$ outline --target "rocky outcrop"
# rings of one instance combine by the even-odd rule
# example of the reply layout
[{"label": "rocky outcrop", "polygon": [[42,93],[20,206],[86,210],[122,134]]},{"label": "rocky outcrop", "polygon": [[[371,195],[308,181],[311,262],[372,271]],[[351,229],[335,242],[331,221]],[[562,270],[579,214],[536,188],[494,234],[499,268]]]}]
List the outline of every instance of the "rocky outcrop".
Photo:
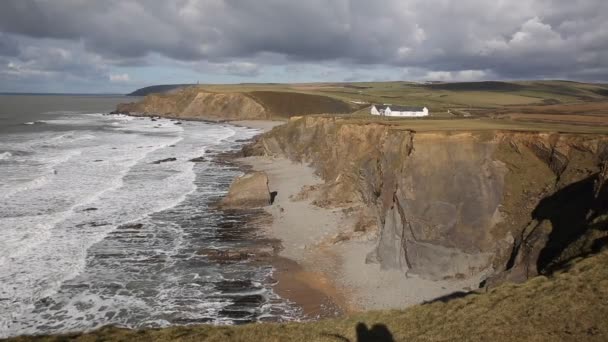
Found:
[{"label": "rocky outcrop", "polygon": [[252,172],[239,177],[231,184],[228,195],[221,200],[220,205],[222,209],[242,209],[263,207],[271,204],[271,195],[268,186],[268,176],[263,172]]},{"label": "rocky outcrop", "polygon": [[325,206],[356,206],[375,218],[379,227],[377,248],[368,256],[368,262],[377,262],[384,268],[395,268],[430,279],[481,277],[490,285],[507,280],[518,281],[549,270],[553,266],[590,251],[606,240],[608,216],[606,176],[606,161],[608,157],[608,137],[602,136],[523,132],[482,131],[478,132],[414,132],[393,124],[363,123],[341,118],[321,117],[296,118],[261,137],[243,152],[254,155],[280,155],[311,164],[327,183],[320,189]]}]

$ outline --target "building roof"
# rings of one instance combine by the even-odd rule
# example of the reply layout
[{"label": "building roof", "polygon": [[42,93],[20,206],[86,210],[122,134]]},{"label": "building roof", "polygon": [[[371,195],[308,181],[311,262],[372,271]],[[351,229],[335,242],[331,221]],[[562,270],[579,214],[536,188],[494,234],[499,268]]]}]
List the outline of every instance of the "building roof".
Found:
[{"label": "building roof", "polygon": [[424,107],[403,106],[402,106],[392,105],[373,105],[375,106],[377,110],[385,109],[390,106],[391,111],[408,112],[422,112],[424,109]]},{"label": "building roof", "polygon": [[424,107],[420,107],[404,106],[388,106],[390,107],[392,111],[409,112],[422,112],[424,109]]},{"label": "building roof", "polygon": [[375,104],[372,106],[376,107],[377,110],[383,110],[387,108],[388,107],[390,106],[386,105],[381,105]]}]

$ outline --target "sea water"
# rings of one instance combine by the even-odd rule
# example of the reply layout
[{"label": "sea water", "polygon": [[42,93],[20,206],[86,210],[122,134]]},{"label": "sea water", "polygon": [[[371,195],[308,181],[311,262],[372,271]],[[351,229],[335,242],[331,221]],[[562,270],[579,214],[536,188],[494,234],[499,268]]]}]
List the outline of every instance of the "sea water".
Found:
[{"label": "sea water", "polygon": [[[259,133],[255,130],[231,125],[107,115],[104,111],[78,110],[83,104],[74,104],[72,110],[33,111],[19,120],[18,107],[0,110],[0,158],[0,337],[24,334],[57,333],[88,330],[109,324],[137,328],[200,323],[231,324],[264,320],[276,321],[298,319],[299,309],[272,292],[272,267],[263,263],[241,262],[217,263],[198,252],[205,248],[231,248],[249,244],[259,237],[259,231],[246,225],[244,214],[220,212],[211,205],[226,192],[232,179],[241,173],[236,167],[215,160],[218,153],[239,149],[244,141]],[[205,162],[189,161],[204,156]]]}]

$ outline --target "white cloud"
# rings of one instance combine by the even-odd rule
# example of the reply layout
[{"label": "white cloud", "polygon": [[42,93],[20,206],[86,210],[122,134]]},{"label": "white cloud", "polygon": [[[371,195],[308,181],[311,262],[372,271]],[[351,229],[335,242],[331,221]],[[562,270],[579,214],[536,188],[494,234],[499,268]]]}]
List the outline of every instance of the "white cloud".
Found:
[{"label": "white cloud", "polygon": [[462,70],[460,71],[432,71],[427,73],[423,79],[430,81],[440,81],[449,82],[458,81],[462,82],[483,80],[487,77],[487,72],[482,70]]},{"label": "white cloud", "polygon": [[123,73],[121,74],[110,74],[109,76],[109,80],[112,82],[128,82],[130,81],[130,77],[127,73]]}]

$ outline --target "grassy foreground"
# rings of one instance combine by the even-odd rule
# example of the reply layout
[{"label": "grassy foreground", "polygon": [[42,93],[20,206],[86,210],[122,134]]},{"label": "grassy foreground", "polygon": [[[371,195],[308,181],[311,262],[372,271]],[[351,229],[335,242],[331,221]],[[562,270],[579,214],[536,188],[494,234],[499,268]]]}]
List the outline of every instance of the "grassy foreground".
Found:
[{"label": "grassy foreground", "polygon": [[483,294],[473,294],[444,302],[438,301],[401,311],[382,311],[365,313],[345,318],[306,323],[272,324],[255,324],[233,327],[219,327],[206,325],[143,330],[139,331],[109,327],[86,334],[77,334],[61,336],[19,337],[11,341],[64,341],[68,340],[85,341],[289,341],[293,342],[316,341],[450,341],[458,340],[479,341],[608,341],[608,249],[599,254],[572,262],[563,269],[550,277],[538,276],[521,285],[507,284]]}]

